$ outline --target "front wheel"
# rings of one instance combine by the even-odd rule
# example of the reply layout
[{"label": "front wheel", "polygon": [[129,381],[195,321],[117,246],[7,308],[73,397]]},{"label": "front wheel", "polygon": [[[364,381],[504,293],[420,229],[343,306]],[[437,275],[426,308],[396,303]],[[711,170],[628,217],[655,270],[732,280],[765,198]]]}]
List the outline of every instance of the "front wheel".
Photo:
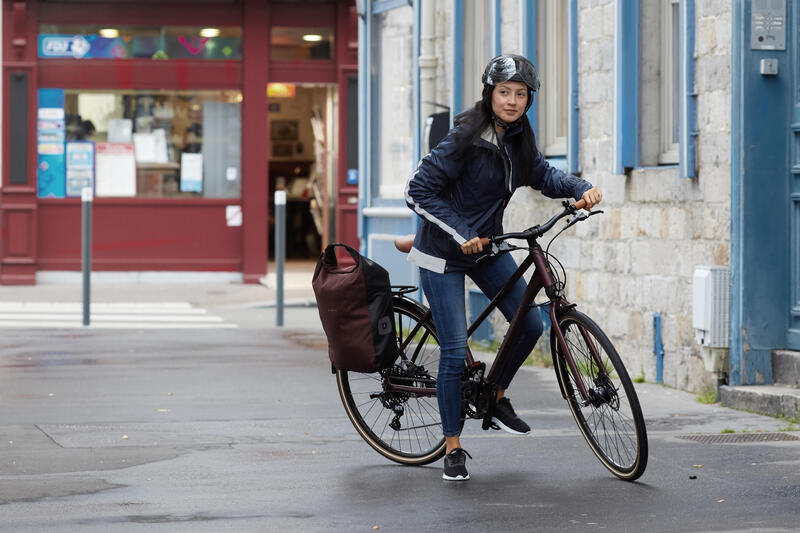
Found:
[{"label": "front wheel", "polygon": [[[636,392],[625,368],[613,345],[597,324],[585,315],[573,309],[561,315],[558,322],[574,365],[570,365],[557,337],[555,329],[551,332],[551,348],[553,352],[558,380],[574,418],[589,446],[604,466],[619,478],[630,481],[639,478],[645,470],[648,456],[648,448],[645,424]],[[585,399],[578,388],[578,383],[582,383],[589,396]]]},{"label": "front wheel", "polygon": [[[401,297],[395,297],[393,301],[395,326],[399,346],[404,346],[393,366],[378,373],[367,374],[337,370],[336,374],[339,393],[348,416],[361,437],[375,450],[390,460],[407,465],[424,465],[436,461],[444,455],[445,445],[437,401],[435,396],[422,390],[435,389],[439,358],[439,343],[433,322],[425,308],[416,303]],[[386,389],[389,382],[413,388],[419,388],[421,392],[409,391],[398,392]]]}]

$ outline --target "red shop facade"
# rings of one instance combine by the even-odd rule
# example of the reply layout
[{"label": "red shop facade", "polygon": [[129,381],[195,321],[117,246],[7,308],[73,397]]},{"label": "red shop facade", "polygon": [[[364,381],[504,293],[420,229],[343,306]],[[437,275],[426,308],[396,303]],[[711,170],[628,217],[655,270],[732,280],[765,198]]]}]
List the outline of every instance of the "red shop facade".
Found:
[{"label": "red shop facade", "polygon": [[167,271],[240,273],[244,283],[256,283],[266,274],[271,253],[273,192],[286,190],[289,256],[312,258],[331,239],[357,246],[357,174],[351,169],[357,168],[357,17],[353,0],[308,1],[262,0],[136,2],[100,1],[2,0],[2,182],[0,188],[0,284],[35,284],[38,272],[81,270],[81,189],[93,187],[93,271]]}]

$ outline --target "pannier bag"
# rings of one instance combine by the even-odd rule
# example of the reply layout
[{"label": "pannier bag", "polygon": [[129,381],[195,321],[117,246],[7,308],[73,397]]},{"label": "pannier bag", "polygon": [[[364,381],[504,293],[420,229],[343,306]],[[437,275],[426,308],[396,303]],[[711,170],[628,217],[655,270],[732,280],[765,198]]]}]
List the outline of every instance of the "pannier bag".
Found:
[{"label": "pannier bag", "polygon": [[[391,287],[388,272],[379,265],[345,244],[334,243],[327,246],[317,264],[312,281],[322,325],[328,339],[330,360],[336,369],[368,373],[378,371],[391,365],[397,356],[397,345],[393,315]],[[344,248],[354,260],[355,264],[344,263],[340,265],[336,255],[336,247]]]}]

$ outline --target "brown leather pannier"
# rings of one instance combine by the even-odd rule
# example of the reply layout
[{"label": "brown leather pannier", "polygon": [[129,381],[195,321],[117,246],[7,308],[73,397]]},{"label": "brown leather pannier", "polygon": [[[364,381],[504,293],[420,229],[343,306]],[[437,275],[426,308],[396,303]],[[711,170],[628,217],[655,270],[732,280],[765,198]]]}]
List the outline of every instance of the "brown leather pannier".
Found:
[{"label": "brown leather pannier", "polygon": [[[361,255],[354,249],[344,244],[334,243],[326,247],[317,264],[312,281],[322,325],[328,339],[330,360],[336,369],[369,373],[378,371],[391,365],[397,357],[397,344],[393,314],[391,287],[388,272],[375,262]],[[354,262],[347,260],[339,261],[336,252],[337,248],[346,250]]]}]

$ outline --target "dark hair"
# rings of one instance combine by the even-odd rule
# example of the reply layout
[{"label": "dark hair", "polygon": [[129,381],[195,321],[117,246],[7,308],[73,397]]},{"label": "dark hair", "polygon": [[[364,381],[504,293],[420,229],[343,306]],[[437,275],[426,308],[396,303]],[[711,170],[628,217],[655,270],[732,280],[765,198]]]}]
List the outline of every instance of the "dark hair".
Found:
[{"label": "dark hair", "polygon": [[[476,102],[472,108],[457,115],[454,120],[455,131],[454,136],[457,157],[466,156],[469,149],[475,139],[479,137],[488,127],[493,126],[493,116],[491,99],[494,86],[484,85],[481,99]],[[535,136],[527,116],[523,114],[520,119],[522,130],[521,135],[512,137],[514,152],[518,157],[524,172],[531,171],[537,151]],[[528,98],[533,98],[533,93],[528,90]]]}]

